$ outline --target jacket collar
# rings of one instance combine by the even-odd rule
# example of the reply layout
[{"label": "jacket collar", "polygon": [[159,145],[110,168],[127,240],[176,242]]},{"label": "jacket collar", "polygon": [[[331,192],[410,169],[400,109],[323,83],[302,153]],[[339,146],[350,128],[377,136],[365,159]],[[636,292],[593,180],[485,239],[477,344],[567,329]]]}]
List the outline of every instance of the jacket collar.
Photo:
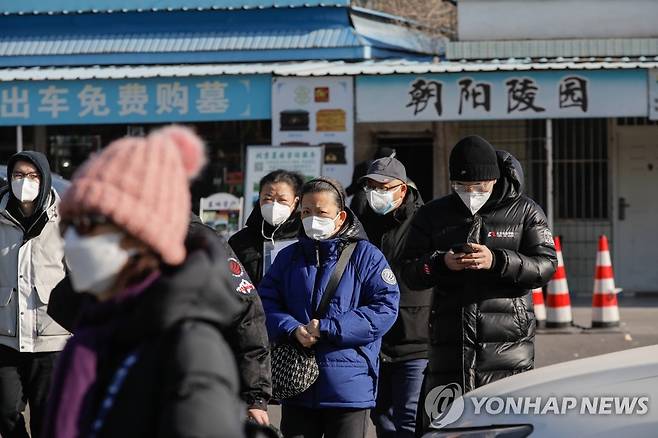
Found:
[{"label": "jacket collar", "polygon": [[[13,218],[7,210],[7,206],[11,195],[8,191],[12,189],[5,186],[0,193],[0,219],[6,223],[10,223],[15,226],[15,218]],[[57,192],[53,189],[51,189],[48,199],[47,206],[45,213],[49,221],[59,216],[58,209],[60,201],[60,198]],[[33,214],[39,215],[44,214],[44,211],[40,212],[36,212]]]},{"label": "jacket collar", "polygon": [[300,237],[299,241],[306,260],[317,266],[324,265],[330,261],[338,258],[339,249],[344,242],[342,239],[338,238],[329,239],[320,241],[309,238],[305,235]]},{"label": "jacket collar", "polygon": [[413,216],[418,208],[422,205],[422,201],[419,193],[416,188],[411,185],[408,185],[408,190],[406,195],[401,205],[393,212],[393,216],[398,222],[402,223]]},{"label": "jacket collar", "polygon": [[300,243],[307,260],[311,260],[317,266],[325,263],[330,260],[337,258],[339,253],[346,244],[363,240],[368,240],[367,235],[361,223],[350,209],[346,207],[347,219],[340,230],[333,238],[321,241],[317,241],[307,237],[302,226],[298,235]]},{"label": "jacket collar", "polygon": [[[201,320],[220,328],[229,327],[243,309],[243,305],[236,293],[227,293],[230,275],[228,268],[228,256],[226,244],[209,229],[202,229],[194,239],[189,239],[186,243],[188,254],[184,263],[177,267],[163,266],[158,277],[140,294],[117,303],[117,309],[112,311],[114,315],[121,314],[123,322],[117,329],[114,336],[117,342],[126,345],[133,345],[148,337],[161,333],[184,320]],[[87,323],[95,322],[86,319]]]},{"label": "jacket collar", "polygon": [[277,227],[275,227],[264,221],[258,205],[251,213],[246,222],[247,229],[251,231],[254,235],[258,236],[259,240],[264,240],[262,233],[275,239],[284,239],[293,238],[297,235],[301,228],[301,222],[299,210],[294,211],[288,219],[284,223]]}]

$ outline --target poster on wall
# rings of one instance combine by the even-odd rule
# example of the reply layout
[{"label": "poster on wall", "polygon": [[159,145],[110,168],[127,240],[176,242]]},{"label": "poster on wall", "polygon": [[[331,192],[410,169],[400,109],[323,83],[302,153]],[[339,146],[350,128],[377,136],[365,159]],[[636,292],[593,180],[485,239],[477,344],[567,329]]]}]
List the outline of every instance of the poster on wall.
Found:
[{"label": "poster on wall", "polygon": [[301,173],[306,181],[322,175],[324,156],[324,146],[247,146],[246,169],[244,192],[244,208],[243,223],[247,220],[258,200],[260,188],[259,183],[264,176],[277,169],[282,169]]},{"label": "poster on wall", "polygon": [[649,81],[649,120],[658,120],[658,69],[648,69]]},{"label": "poster on wall", "polygon": [[337,179],[346,186],[350,184],[353,170],[354,148],[354,94],[352,77],[292,78],[274,77],[272,85],[272,141],[274,145],[289,146],[306,146],[319,145],[324,147],[324,164],[323,175]]}]

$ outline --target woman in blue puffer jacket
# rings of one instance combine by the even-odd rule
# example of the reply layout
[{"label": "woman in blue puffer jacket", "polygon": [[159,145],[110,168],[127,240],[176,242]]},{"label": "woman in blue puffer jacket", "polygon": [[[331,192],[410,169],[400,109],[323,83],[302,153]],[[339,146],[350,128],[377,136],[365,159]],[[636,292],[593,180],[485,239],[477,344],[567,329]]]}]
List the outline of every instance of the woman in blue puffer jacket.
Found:
[{"label": "woman in blue puffer jacket", "polygon": [[[345,207],[345,192],[339,182],[326,178],[319,178],[304,184],[301,195],[301,214],[304,232],[299,241],[281,251],[259,286],[259,292],[267,318],[267,329],[272,342],[292,339],[315,350],[320,372],[318,379],[309,389],[297,396],[283,401],[281,428],[286,438],[336,437],[365,438],[369,409],[375,406],[381,339],[395,322],[399,303],[399,291],[395,277],[381,252],[369,242],[361,225],[351,211]],[[325,289],[343,248],[352,241],[357,243],[326,314],[321,320],[313,319],[313,303],[320,303]]]}]

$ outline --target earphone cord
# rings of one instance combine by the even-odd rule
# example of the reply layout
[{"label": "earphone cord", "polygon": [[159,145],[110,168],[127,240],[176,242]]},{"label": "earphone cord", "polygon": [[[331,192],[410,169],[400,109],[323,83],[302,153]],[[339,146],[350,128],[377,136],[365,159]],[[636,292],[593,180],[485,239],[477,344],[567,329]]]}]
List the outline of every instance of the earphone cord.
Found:
[{"label": "earphone cord", "polygon": [[274,244],[274,237],[277,231],[282,225],[282,224],[277,225],[274,229],[271,236],[270,237],[266,236],[264,229],[265,220],[263,220],[262,223],[261,229],[261,233],[264,239],[269,240]]}]

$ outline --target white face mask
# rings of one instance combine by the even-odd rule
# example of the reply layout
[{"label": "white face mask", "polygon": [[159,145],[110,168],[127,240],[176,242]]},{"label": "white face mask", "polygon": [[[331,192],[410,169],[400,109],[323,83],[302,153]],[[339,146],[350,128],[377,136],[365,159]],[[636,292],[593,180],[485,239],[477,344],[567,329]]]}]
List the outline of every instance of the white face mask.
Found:
[{"label": "white face mask", "polygon": [[458,189],[454,189],[469,210],[474,214],[478,212],[484,205],[488,200],[492,193],[491,191],[487,192],[471,192]]},{"label": "white face mask", "polygon": [[21,178],[12,180],[11,185],[12,191],[15,197],[21,202],[32,202],[38,197],[40,185],[38,181],[27,178]]},{"label": "white face mask", "polygon": [[331,237],[335,229],[335,220],[339,217],[340,212],[334,219],[316,216],[310,216],[303,219],[302,222],[306,235],[310,238],[316,240],[325,240]]},{"label": "white face mask", "polygon": [[290,217],[292,213],[291,208],[281,203],[276,202],[268,203],[264,204],[260,207],[263,218],[266,222],[273,226],[277,226],[283,223]]},{"label": "white face mask", "polygon": [[382,215],[386,215],[401,205],[402,198],[394,201],[394,192],[399,189],[399,187],[391,191],[386,191],[385,193],[381,193],[373,189],[366,190],[366,194],[369,205],[375,213]]},{"label": "white face mask", "polygon": [[87,237],[79,236],[75,229],[71,227],[66,232],[64,236],[64,253],[66,262],[70,269],[71,280],[73,288],[78,292],[88,292],[96,295],[100,295],[114,285],[120,271],[124,268],[130,257],[135,254],[136,250],[126,250],[120,247],[120,242],[124,236],[123,232],[111,233]]}]

